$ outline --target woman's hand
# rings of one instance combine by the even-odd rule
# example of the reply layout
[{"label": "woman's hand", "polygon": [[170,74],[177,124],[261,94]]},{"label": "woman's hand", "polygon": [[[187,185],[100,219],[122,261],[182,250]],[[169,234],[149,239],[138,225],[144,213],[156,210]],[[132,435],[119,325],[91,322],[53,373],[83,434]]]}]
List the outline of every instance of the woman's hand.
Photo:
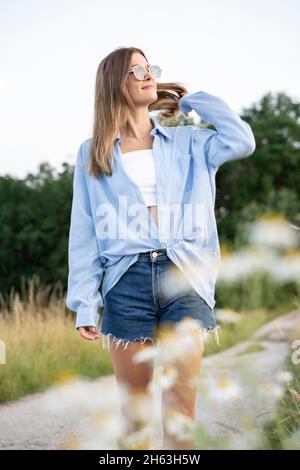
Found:
[{"label": "woman's hand", "polygon": [[89,340],[95,340],[99,338],[100,337],[100,333],[98,332],[94,326],[81,326],[83,327],[79,327],[79,332],[82,338]]}]

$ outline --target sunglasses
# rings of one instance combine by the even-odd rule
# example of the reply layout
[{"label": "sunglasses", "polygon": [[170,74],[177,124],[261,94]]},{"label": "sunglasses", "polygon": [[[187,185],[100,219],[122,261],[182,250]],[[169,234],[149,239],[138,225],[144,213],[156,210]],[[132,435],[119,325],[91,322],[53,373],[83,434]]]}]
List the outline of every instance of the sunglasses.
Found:
[{"label": "sunglasses", "polygon": [[[144,80],[146,76],[147,72],[144,66],[140,65],[134,65],[128,72],[128,73],[132,73],[133,72],[135,77],[139,80]],[[151,65],[148,67],[148,71],[152,74],[153,77],[158,78],[161,76],[161,68],[157,65]]]}]

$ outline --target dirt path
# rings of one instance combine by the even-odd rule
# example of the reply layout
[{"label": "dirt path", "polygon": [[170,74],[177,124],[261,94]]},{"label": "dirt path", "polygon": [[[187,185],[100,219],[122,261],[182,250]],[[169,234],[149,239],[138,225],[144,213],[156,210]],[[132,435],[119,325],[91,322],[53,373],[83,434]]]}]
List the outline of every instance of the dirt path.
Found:
[{"label": "dirt path", "polygon": [[[197,404],[197,419],[205,428],[206,447],[219,449],[227,439],[226,445],[233,449],[244,448],[255,448],[260,437],[261,423],[271,415],[278,398],[280,390],[274,378],[291,352],[290,335],[300,322],[299,309],[270,322],[257,331],[249,341],[242,342],[227,350],[203,359],[201,386]],[[115,416],[119,411],[119,399],[114,376],[109,376],[96,380],[81,380],[66,387],[55,387],[43,393],[39,393],[0,406],[0,449],[62,449],[79,448],[76,435],[81,437],[80,448],[91,449],[111,449],[109,440],[116,429],[108,423],[118,419],[105,422],[105,411],[101,415],[102,423],[97,418],[97,410],[107,410]],[[156,423],[152,449],[159,449],[162,435],[162,428],[160,419],[161,393],[156,392],[154,396],[156,403]],[[101,444],[99,445],[99,423],[103,426],[101,436]],[[90,419],[91,413],[95,415],[93,425]],[[247,431],[250,425],[252,432]]]}]

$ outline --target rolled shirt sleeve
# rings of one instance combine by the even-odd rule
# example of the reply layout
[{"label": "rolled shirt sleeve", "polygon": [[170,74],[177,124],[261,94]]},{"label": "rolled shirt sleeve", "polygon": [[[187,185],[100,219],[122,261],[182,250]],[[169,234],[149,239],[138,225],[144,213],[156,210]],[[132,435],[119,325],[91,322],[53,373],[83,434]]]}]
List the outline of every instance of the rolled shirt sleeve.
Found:
[{"label": "rolled shirt sleeve", "polygon": [[212,166],[217,167],[228,161],[244,158],[251,155],[255,150],[256,146],[255,137],[249,124],[245,121],[226,104],[222,99],[218,97],[200,90],[199,92],[186,94],[179,101],[179,109],[184,112],[190,112],[193,108],[199,116],[207,122],[213,124],[217,130],[202,128],[194,128],[193,133],[193,143],[203,148],[207,164]]}]

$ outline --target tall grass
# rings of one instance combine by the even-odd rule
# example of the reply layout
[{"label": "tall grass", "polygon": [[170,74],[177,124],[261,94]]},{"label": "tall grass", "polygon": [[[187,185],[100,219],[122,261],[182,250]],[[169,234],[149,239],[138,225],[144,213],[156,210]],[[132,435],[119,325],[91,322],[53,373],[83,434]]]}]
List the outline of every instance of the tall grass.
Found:
[{"label": "tall grass", "polygon": [[16,399],[27,394],[45,389],[51,384],[76,375],[84,375],[92,378],[113,373],[112,367],[108,352],[101,347],[101,343],[83,340],[75,329],[74,317],[71,312],[66,311],[65,300],[59,284],[55,286],[42,286],[34,275],[28,282],[28,288],[23,290],[21,299],[19,294],[12,290],[8,299],[2,299],[2,306],[0,316],[0,339],[6,343],[6,363],[0,365],[0,402]]},{"label": "tall grass", "polygon": [[[287,359],[285,368],[286,372],[286,379],[276,411],[275,417],[264,426],[265,434],[265,441],[262,446],[267,449],[278,450],[300,450],[300,365],[299,361],[300,355],[297,351],[296,355],[291,354]],[[291,340],[292,345],[295,339],[298,344],[300,336],[300,327],[294,331]]]}]

